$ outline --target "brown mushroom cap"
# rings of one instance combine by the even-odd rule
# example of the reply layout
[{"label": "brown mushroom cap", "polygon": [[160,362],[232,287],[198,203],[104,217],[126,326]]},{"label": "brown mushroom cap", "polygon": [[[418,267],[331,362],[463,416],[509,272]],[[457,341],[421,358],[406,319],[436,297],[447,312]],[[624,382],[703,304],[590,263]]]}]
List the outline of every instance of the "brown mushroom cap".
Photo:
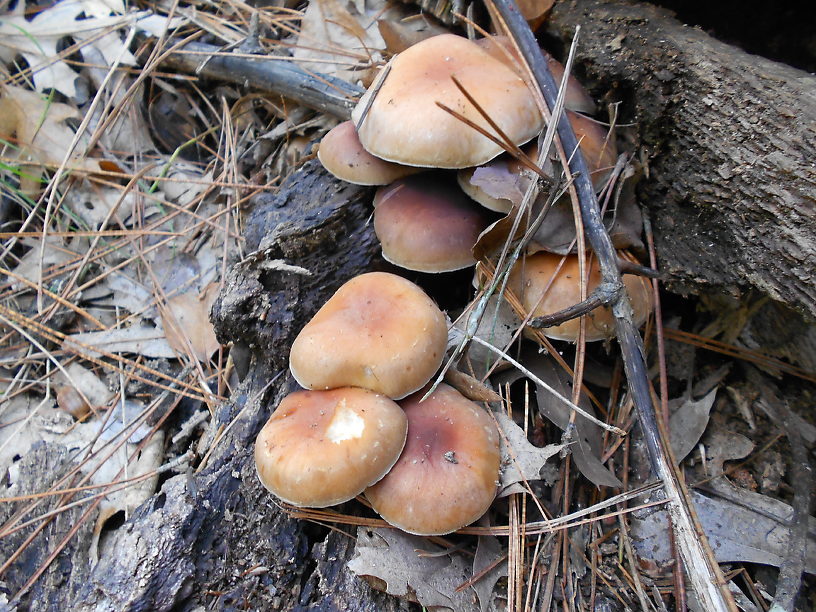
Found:
[{"label": "brown mushroom cap", "polygon": [[263,485],[282,500],[296,506],[324,507],[348,501],[382,478],[396,462],[405,443],[407,431],[407,419],[400,407],[387,397],[365,389],[348,387],[326,391],[297,391],[285,397],[261,431],[256,441],[255,454],[257,473]]},{"label": "brown mushroom cap", "polygon": [[471,250],[480,234],[489,224],[491,220],[484,210],[466,196],[451,179],[435,173],[419,175],[402,179],[380,190],[375,198],[374,228],[382,246],[384,258],[394,264],[407,269],[425,272],[444,272],[461,269],[476,264]]},{"label": "brown mushroom cap", "polygon": [[461,168],[481,164],[498,155],[503,148],[437,106],[439,102],[460,113],[476,124],[492,133],[492,129],[477,110],[458,89],[450,77],[454,75],[483,109],[515,143],[523,143],[534,137],[541,129],[543,121],[532,95],[523,80],[511,69],[465,38],[450,33],[427,39],[411,47],[391,60],[379,89],[376,84],[366,92],[352,114],[363,147],[375,156],[404,165],[445,168]]},{"label": "brown mushroom cap", "polygon": [[324,136],[320,143],[318,151],[318,158],[326,169],[339,179],[358,185],[386,185],[402,177],[418,172],[417,168],[388,162],[372,155],[365,150],[359,140],[356,129],[351,121],[346,121],[337,125]]},{"label": "brown mushroom cap", "polygon": [[[508,286],[519,298],[527,312],[533,311],[533,317],[551,314],[580,302],[579,267],[577,254],[565,256],[563,265],[558,269],[563,256],[540,251],[517,262],[510,274]],[[645,321],[652,309],[650,285],[646,279],[633,275],[624,275],[622,278],[632,304],[635,325],[640,325]],[[605,340],[615,334],[614,317],[610,308],[600,307],[587,314],[585,341]],[[541,329],[547,337],[573,342],[577,341],[581,319],[573,319],[556,326]],[[587,294],[591,293],[600,283],[601,277],[597,259],[593,258],[589,266],[589,276],[587,284]]]},{"label": "brown mushroom cap", "polygon": [[374,509],[388,522],[409,533],[420,535],[440,535],[452,532],[475,521],[485,513],[495,498],[501,458],[499,436],[495,424],[485,411],[449,386],[442,384],[421,404],[425,389],[400,402],[408,417],[408,440],[400,458],[386,477],[364,492]]},{"label": "brown mushroom cap", "polygon": [[615,143],[604,125],[594,120],[571,111],[567,111],[568,117],[579,143],[580,148],[584,156],[592,176],[593,184],[597,190],[603,187],[617,160],[618,155]]},{"label": "brown mushroom cap", "polygon": [[[523,65],[515,47],[507,36],[492,36],[479,39],[475,42],[493,57],[510,67],[521,76],[522,72],[521,66]],[[565,108],[572,110],[589,114],[594,114],[596,109],[595,103],[583,85],[571,74],[567,81],[567,90],[565,96]],[[564,66],[543,49],[541,51],[545,58],[556,83],[560,85],[565,70]]]},{"label": "brown mushroom cap", "polygon": [[302,330],[293,343],[290,355],[290,370],[299,384],[307,389],[329,389],[346,386],[355,386],[373,390],[395,399],[404,397],[424,385],[441,365],[447,342],[447,325],[444,315],[434,303],[419,287],[407,280],[393,274],[374,272],[355,277],[340,287]]}]

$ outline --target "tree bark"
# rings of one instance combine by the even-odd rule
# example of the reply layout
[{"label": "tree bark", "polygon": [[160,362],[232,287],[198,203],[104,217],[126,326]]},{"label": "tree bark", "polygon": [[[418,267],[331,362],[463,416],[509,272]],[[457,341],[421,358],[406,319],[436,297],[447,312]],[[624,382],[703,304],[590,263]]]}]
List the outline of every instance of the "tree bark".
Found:
[{"label": "tree bark", "polygon": [[816,78],[808,73],[747,53],[716,40],[701,31],[681,24],[668,11],[645,4],[630,4],[614,0],[563,0],[557,3],[545,31],[567,47],[578,25],[582,26],[577,55],[579,73],[611,102],[621,101],[619,123],[635,122],[641,158],[648,172],[639,187],[639,195],[653,222],[660,264],[677,289],[698,292],[707,285],[735,295],[752,288],[816,320],[816,109]]}]

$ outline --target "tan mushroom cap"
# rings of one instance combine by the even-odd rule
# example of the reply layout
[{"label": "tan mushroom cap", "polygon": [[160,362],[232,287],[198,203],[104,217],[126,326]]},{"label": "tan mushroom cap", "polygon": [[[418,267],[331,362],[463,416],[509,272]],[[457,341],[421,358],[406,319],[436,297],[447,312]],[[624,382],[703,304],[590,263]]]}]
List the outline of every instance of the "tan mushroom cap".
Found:
[{"label": "tan mushroom cap", "polygon": [[379,480],[392,468],[405,444],[407,429],[406,415],[395,402],[384,396],[365,389],[348,387],[326,391],[297,391],[285,397],[261,431],[256,441],[255,454],[257,473],[263,485],[277,497],[295,506],[324,507],[348,501]]},{"label": "tan mushroom cap", "polygon": [[[533,317],[551,314],[580,302],[579,267],[577,255],[567,255],[560,269],[561,255],[540,252],[518,261],[510,274],[508,286],[519,298],[527,312],[533,311]],[[636,325],[640,325],[645,321],[652,309],[651,289],[647,279],[633,275],[624,275],[622,279],[631,301]],[[597,341],[612,337],[615,332],[614,316],[608,307],[597,308],[586,315],[586,341]],[[573,319],[556,326],[541,329],[547,337],[573,342],[577,341],[581,319]],[[587,285],[587,296],[599,285],[601,280],[600,269],[596,259],[592,257]]]},{"label": "tan mushroom cap", "polygon": [[326,169],[337,178],[357,185],[386,185],[402,177],[418,172],[417,168],[393,163],[383,160],[372,155],[365,150],[359,140],[354,124],[350,121],[345,121],[337,125],[324,136],[320,143],[318,151],[318,158]]},{"label": "tan mushroom cap", "polygon": [[364,492],[374,509],[389,523],[409,533],[420,535],[439,535],[450,533],[475,521],[487,511],[496,495],[501,457],[498,430],[487,412],[448,385],[442,384],[424,401],[420,402],[426,388],[399,403],[408,417],[408,437],[403,453],[388,475]]},{"label": "tan mushroom cap", "polygon": [[592,182],[596,189],[600,191],[615,165],[617,160],[618,154],[614,139],[603,124],[579,114],[567,111],[568,117],[579,143],[580,148],[584,156],[592,176]]},{"label": "tan mushroom cap", "polygon": [[[493,57],[507,65],[522,76],[522,61],[515,48],[507,36],[492,36],[479,39],[475,42]],[[595,103],[583,85],[571,74],[568,79],[564,105],[568,109],[593,115],[597,109]],[[565,70],[564,66],[543,49],[541,51],[547,61],[552,75],[559,87]]]},{"label": "tan mushroom cap", "polygon": [[445,352],[447,337],[447,323],[444,315],[434,303],[419,287],[407,280],[393,274],[374,272],[355,277],[340,287],[302,330],[293,343],[290,355],[290,370],[299,384],[307,389],[329,389],[346,386],[355,386],[370,389],[395,399],[404,397],[424,385],[440,366]]},{"label": "tan mushroom cap", "polygon": [[541,129],[543,121],[531,93],[522,79],[511,69],[465,38],[450,33],[426,39],[390,60],[379,90],[376,84],[365,93],[352,115],[363,146],[376,157],[406,165],[443,168],[460,168],[482,164],[502,152],[501,147],[437,106],[437,102],[444,104],[492,133],[490,126],[450,79],[454,75],[485,111],[515,143],[523,143],[534,137]]},{"label": "tan mushroom cap", "polygon": [[404,178],[380,190],[375,199],[374,228],[382,246],[384,258],[394,264],[410,270],[435,273],[461,269],[476,264],[471,250],[482,231],[490,224],[491,220],[485,211],[463,193],[451,178],[435,173]]}]

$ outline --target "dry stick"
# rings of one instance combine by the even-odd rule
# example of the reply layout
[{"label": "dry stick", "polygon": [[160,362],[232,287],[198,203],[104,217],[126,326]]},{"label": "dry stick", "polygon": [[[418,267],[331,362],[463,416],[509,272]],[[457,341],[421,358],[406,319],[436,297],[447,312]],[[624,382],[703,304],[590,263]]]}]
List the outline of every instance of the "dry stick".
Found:
[{"label": "dry stick", "polygon": [[[674,521],[675,534],[692,583],[703,608],[713,612],[737,609],[714,557],[684,485],[670,456],[670,449],[664,447],[650,395],[642,342],[632,320],[632,308],[623,286],[617,266],[615,250],[602,222],[598,205],[586,163],[568,119],[562,116],[558,126],[558,133],[565,150],[576,151],[570,162],[570,171],[576,176],[575,184],[588,239],[598,259],[602,277],[600,293],[609,295],[616,324],[616,331],[630,388],[647,445],[653,470],[664,483],[664,489],[669,501],[668,510]],[[531,30],[512,0],[491,0],[509,33],[518,46],[521,53],[533,73],[535,82],[550,107],[554,104],[557,93],[557,86]]]},{"label": "dry stick", "polygon": [[[221,47],[195,42],[189,42],[162,62],[163,65],[208,78],[245,85],[280,94],[300,104],[343,119],[349,119],[357,98],[364,92],[361,88],[336,78],[325,75],[311,74],[289,61],[271,61],[263,56],[245,57],[233,57],[220,54]],[[194,51],[207,54],[205,58],[184,54],[183,51]]]},{"label": "dry stick", "polygon": [[[655,317],[656,339],[659,368],[659,379],[661,414],[665,427],[669,429],[668,388],[668,380],[666,368],[662,310],[658,279],[652,279],[652,286]],[[687,599],[683,575],[684,571],[683,562],[678,553],[676,540],[669,519],[669,540],[671,553],[675,561],[672,570],[672,574],[674,583],[676,608],[677,612],[687,612]],[[644,214],[644,226],[651,266],[657,269],[657,261],[651,224],[648,215]]]}]

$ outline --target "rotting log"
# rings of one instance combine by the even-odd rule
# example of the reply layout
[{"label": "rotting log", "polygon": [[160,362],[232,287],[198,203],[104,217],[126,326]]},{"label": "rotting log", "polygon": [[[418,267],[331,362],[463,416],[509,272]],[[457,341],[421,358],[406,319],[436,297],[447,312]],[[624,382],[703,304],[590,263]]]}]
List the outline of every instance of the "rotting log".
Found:
[{"label": "rotting log", "polygon": [[370,213],[370,190],[341,182],[328,175],[316,161],[311,161],[288,178],[275,195],[258,196],[245,234],[252,254],[231,270],[212,315],[221,341],[242,345],[251,358],[243,381],[230,400],[216,411],[204,439],[217,442],[201,473],[174,476],[103,543],[98,564],[59,609],[82,611],[140,609],[144,610],[249,608],[266,610],[333,609],[367,612],[407,609],[406,604],[374,591],[345,568],[354,548],[349,537],[285,515],[255,477],[253,440],[277,402],[292,386],[287,367],[289,347],[299,330],[326,299],[348,278],[376,267],[380,261],[373,228],[366,223]]},{"label": "rotting log", "polygon": [[578,24],[582,29],[576,57],[581,77],[610,102],[621,102],[619,123],[635,123],[641,160],[649,172],[639,186],[640,199],[652,218],[660,264],[677,290],[698,293],[709,288],[739,296],[752,288],[816,321],[816,80],[816,76],[745,52],[677,21],[670,12],[645,3],[633,4],[612,0],[565,0],[557,3],[544,32],[567,47]]}]

